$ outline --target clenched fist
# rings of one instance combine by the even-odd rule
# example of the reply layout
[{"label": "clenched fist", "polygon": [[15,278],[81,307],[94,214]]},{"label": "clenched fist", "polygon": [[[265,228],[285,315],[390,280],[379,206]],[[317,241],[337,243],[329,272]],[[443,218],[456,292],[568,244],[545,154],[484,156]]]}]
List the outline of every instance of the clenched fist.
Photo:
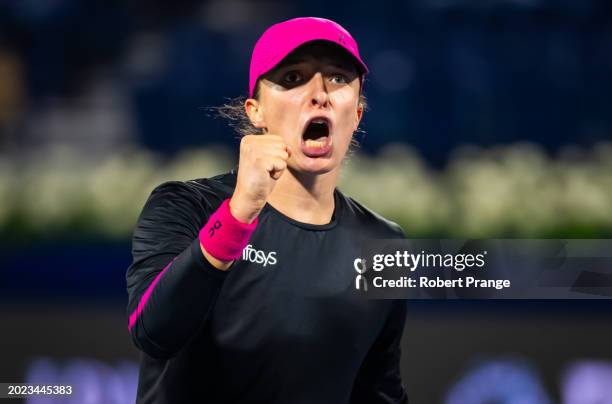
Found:
[{"label": "clenched fist", "polygon": [[285,171],[291,152],[289,147],[280,136],[269,134],[261,135],[247,135],[242,138],[240,145],[239,165],[236,188],[230,202],[230,209],[235,218],[244,223],[251,223],[257,216],[265,204],[277,181]]}]

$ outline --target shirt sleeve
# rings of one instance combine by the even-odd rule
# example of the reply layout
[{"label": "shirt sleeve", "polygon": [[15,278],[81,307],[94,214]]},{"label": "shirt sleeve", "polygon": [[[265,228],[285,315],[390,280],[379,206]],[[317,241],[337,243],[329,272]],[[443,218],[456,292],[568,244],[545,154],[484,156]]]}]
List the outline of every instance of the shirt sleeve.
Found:
[{"label": "shirt sleeve", "polygon": [[170,182],[161,185],[152,192],[144,207],[134,231],[132,242],[133,261],[126,273],[128,296],[128,328],[134,343],[139,349],[154,358],[168,359],[181,350],[205,323],[215,303],[227,272],[217,269],[203,256],[198,238],[199,230],[221,203],[221,199],[213,194],[209,197],[193,189],[196,185],[179,182]]},{"label": "shirt sleeve", "polygon": [[388,319],[377,339],[366,356],[355,381],[351,397],[350,404],[407,404],[408,400],[406,392],[402,385],[400,370],[400,364],[401,354],[400,343],[406,319],[406,301],[399,300],[394,302]]}]

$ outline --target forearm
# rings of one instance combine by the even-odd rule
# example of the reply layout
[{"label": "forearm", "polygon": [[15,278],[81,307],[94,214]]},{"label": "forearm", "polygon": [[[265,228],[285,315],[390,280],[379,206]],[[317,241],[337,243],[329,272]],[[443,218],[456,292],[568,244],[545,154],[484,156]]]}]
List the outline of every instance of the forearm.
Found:
[{"label": "forearm", "polygon": [[185,345],[197,332],[204,323],[213,308],[227,272],[217,269],[203,254],[199,241],[195,240],[184,251],[174,258],[167,257],[168,263],[142,282],[137,296],[129,296],[133,306],[137,305],[130,314],[129,329],[135,344],[142,350],[151,356],[161,358],[171,357]]}]

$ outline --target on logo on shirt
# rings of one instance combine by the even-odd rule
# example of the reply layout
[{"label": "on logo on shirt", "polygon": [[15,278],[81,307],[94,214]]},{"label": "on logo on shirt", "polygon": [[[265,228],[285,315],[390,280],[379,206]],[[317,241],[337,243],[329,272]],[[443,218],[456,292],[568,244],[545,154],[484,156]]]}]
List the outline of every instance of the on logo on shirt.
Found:
[{"label": "on logo on shirt", "polygon": [[363,274],[368,270],[366,264],[366,260],[363,258],[356,258],[353,263],[354,268],[357,274],[355,281],[355,288],[358,290],[362,290],[367,293],[368,285],[367,280]]},{"label": "on logo on shirt", "polygon": [[265,251],[255,249],[250,243],[244,249],[242,253],[242,259],[245,261],[261,264],[265,267],[268,265],[274,265],[277,263],[276,252],[274,251],[266,253]]}]

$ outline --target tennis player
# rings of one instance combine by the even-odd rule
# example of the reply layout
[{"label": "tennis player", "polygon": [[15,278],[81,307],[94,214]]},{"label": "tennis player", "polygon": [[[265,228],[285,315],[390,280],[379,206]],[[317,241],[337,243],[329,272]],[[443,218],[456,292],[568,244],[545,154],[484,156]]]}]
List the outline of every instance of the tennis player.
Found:
[{"label": "tennis player", "polygon": [[336,189],[342,163],[363,114],[363,80],[368,70],[350,33],[333,21],[317,18],[297,18],[271,26],[260,37],[253,50],[250,67],[249,94],[242,108],[252,131],[241,139],[238,168],[213,178],[162,184],[152,192],[141,214],[133,236],[133,262],[127,272],[129,330],[136,346],[142,351],[140,367],[137,403],[280,403],[284,404],[407,403],[407,397],[400,378],[400,342],[405,320],[405,303],[398,300],[367,300],[355,286],[354,261],[360,256],[361,242],[369,238],[402,238],[401,227],[377,215]]}]

